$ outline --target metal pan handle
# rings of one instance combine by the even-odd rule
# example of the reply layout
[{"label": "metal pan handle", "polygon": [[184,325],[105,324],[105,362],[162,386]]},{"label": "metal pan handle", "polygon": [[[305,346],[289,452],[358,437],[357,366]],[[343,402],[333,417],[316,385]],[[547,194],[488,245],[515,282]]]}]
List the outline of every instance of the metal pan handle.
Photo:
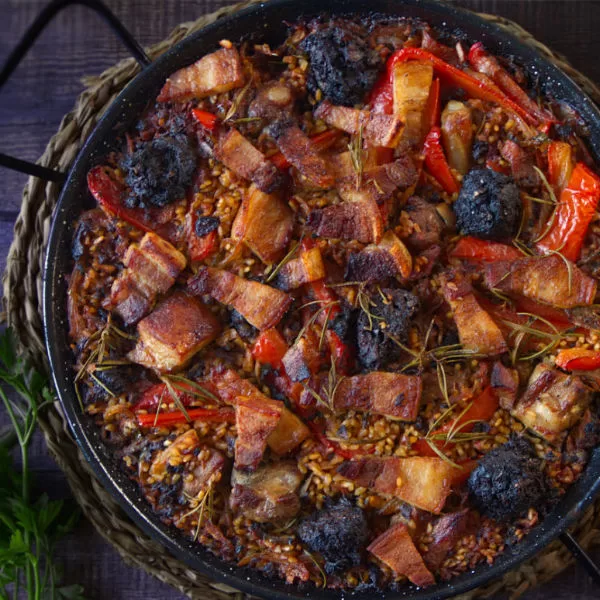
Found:
[{"label": "metal pan handle", "polygon": [[572,554],[577,561],[584,567],[589,575],[596,584],[600,587],[600,566],[595,563],[594,561],[579,544],[577,541],[569,532],[565,531],[559,536],[562,542]]},{"label": "metal pan handle", "polygon": [[[42,32],[57,14],[67,7],[78,4],[88,7],[97,13],[110,27],[130,52],[143,70],[152,62],[141,46],[120,21],[101,0],[52,0],[40,13],[28,29],[16,47],[8,57],[0,73],[0,90],[5,84]],[[67,175],[56,170],[0,153],[0,166],[41,178],[49,181],[63,183]]]}]

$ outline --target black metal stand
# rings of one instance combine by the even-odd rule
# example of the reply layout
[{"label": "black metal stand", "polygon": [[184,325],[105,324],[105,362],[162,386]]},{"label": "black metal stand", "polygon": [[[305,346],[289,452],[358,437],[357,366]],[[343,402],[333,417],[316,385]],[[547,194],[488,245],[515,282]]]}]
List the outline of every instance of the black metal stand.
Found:
[{"label": "black metal stand", "polygon": [[[10,77],[42,32],[55,16],[65,8],[72,5],[79,4],[90,8],[103,18],[131,53],[142,69],[152,62],[143,49],[121,22],[106,6],[101,0],[52,0],[41,12],[26,32],[20,42],[9,56],[0,72],[0,90]],[[65,179],[66,175],[62,172],[0,153],[0,166],[38,177],[50,181],[62,183]]]},{"label": "black metal stand", "polygon": [[562,542],[572,554],[577,561],[585,568],[589,575],[596,584],[600,586],[600,568],[584,550],[569,532],[565,531],[559,536]]}]

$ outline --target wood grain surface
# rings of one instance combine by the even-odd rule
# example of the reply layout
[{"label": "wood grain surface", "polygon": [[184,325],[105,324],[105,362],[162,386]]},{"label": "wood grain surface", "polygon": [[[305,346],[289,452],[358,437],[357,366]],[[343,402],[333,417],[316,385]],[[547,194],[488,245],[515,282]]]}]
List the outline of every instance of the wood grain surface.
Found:
[{"label": "wood grain surface", "polygon": [[[79,79],[84,75],[99,73],[127,54],[120,43],[89,9],[78,6],[63,12],[43,35],[0,95],[0,152],[12,153],[24,159],[36,160],[55,131],[63,115],[71,109],[76,95],[84,89]],[[565,54],[575,67],[600,83],[600,1],[491,0],[459,0],[456,4],[478,11],[498,14],[516,21],[558,52]],[[88,523],[82,521],[75,532],[58,547],[58,557],[64,564],[66,583],[81,583],[85,588],[87,597],[98,600],[180,598],[179,594],[139,570],[126,566],[114,550],[104,542]],[[148,45],[164,38],[180,22],[191,20],[231,3],[224,0],[104,0],[143,45]],[[0,64],[4,59],[44,4],[45,0],[0,0]],[[523,595],[524,600],[600,599],[600,589],[594,586],[580,566],[573,566],[551,582]],[[0,269],[4,269],[7,254],[26,176],[4,170],[0,174]],[[69,493],[63,476],[46,453],[43,441],[38,435],[33,449],[32,466],[37,472],[37,485],[55,497],[67,497]],[[592,553],[600,562],[600,548]],[[0,410],[0,426],[6,420]]]}]

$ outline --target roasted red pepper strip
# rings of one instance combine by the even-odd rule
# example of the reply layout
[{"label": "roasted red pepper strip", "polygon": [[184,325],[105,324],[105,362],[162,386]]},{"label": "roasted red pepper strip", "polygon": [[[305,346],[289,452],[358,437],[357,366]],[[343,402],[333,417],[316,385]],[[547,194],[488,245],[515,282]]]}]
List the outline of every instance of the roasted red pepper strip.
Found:
[{"label": "roasted red pepper strip", "polygon": [[561,368],[568,371],[581,370],[594,370],[600,368],[600,351],[580,348],[569,349],[561,350],[556,357],[556,365]]},{"label": "roasted red pepper strip", "polygon": [[578,260],[588,228],[594,216],[600,195],[600,178],[583,163],[577,163],[570,178],[567,186],[562,192],[555,212],[553,224],[548,233],[538,242],[537,247],[541,252],[558,251],[566,258],[574,262]]},{"label": "roasted red pepper strip", "polygon": [[104,210],[125,221],[143,231],[150,232],[154,230],[144,223],[144,213],[140,209],[128,208],[122,205],[124,191],[124,187],[111,176],[108,172],[108,168],[104,166],[98,166],[93,168],[88,172],[87,179],[88,188],[95,199]]},{"label": "roasted red pepper strip", "polygon": [[215,129],[219,119],[217,116],[209,112],[199,109],[192,109],[192,113],[194,117],[202,126],[211,131]]},{"label": "roasted red pepper strip", "polygon": [[335,318],[341,311],[339,306],[338,299],[333,291],[327,287],[324,280],[320,280],[309,283],[308,287],[311,291],[315,299],[321,301],[323,307],[331,304],[330,319]]},{"label": "roasted red pepper strip", "polygon": [[[330,147],[339,138],[340,134],[337,130],[327,130],[309,137],[317,151],[323,151]],[[283,170],[288,169],[291,165],[280,151],[275,153],[268,158],[278,169]]]},{"label": "roasted red pepper strip", "polygon": [[[472,431],[476,421],[485,422],[490,420],[498,408],[499,401],[491,386],[487,386],[473,401],[471,406],[460,418],[450,419],[445,425],[429,434],[430,437],[443,433],[447,433],[452,429],[454,432],[465,433]],[[423,456],[437,456],[437,453],[431,448],[430,443],[426,439],[421,438],[411,447]],[[436,445],[442,452],[445,447],[452,447],[455,443],[432,439],[431,443]]]},{"label": "roasted red pepper strip", "polygon": [[425,114],[424,123],[430,128],[432,128],[440,125],[441,114],[440,97],[440,82],[439,78],[435,78],[432,83],[429,96],[425,110]]},{"label": "roasted red pepper strip", "polygon": [[538,106],[499,63],[497,59],[486,52],[481,41],[472,45],[468,54],[468,60],[475,70],[488,76],[510,99],[516,103],[526,111],[528,115],[528,120],[532,122],[546,123],[555,121],[549,113]]},{"label": "roasted red pepper strip", "polygon": [[[520,297],[515,300],[515,308],[518,313],[527,313],[535,315],[550,322],[559,329],[571,328],[572,324],[567,317],[565,311],[550,306],[541,304],[525,297]],[[539,323],[535,323],[534,327],[538,328]]]},{"label": "roasted red pepper strip", "polygon": [[315,438],[322,446],[347,460],[366,455],[372,454],[376,451],[374,446],[367,450],[352,450],[344,449],[336,442],[329,439],[321,432],[316,424],[310,421],[308,425],[312,432]]},{"label": "roasted red pepper strip", "polygon": [[398,62],[410,60],[426,60],[431,62],[437,75],[453,87],[462,88],[470,97],[495,103],[516,113],[524,119],[537,125],[538,120],[498,89],[447,63],[430,52],[420,48],[406,47],[393,53],[388,60],[386,66],[388,78],[391,80],[394,65]]},{"label": "roasted red pepper strip", "polygon": [[458,186],[447,162],[441,143],[441,131],[439,127],[433,127],[425,139],[424,146],[425,164],[428,170],[447,193],[452,194],[458,192]]},{"label": "roasted red pepper strip", "polygon": [[522,253],[514,247],[505,244],[483,240],[474,237],[468,236],[460,239],[449,255],[449,257],[462,259],[477,262],[491,262],[503,260],[515,260],[523,257]]},{"label": "roasted red pepper strip", "polygon": [[219,244],[218,230],[215,230],[201,237],[195,236],[188,244],[188,249],[191,261],[202,261],[217,251]]},{"label": "roasted red pepper strip", "polygon": [[[235,412],[233,408],[229,407],[211,409],[199,408],[190,409],[186,411],[191,421],[218,422],[222,422],[235,423]],[[136,417],[139,425],[143,427],[164,426],[182,423],[186,423],[188,419],[182,411],[173,411],[173,412],[154,414],[150,413],[146,414],[137,414]]]},{"label": "roasted red pepper strip", "polygon": [[567,142],[553,141],[549,144],[548,151],[548,179],[559,195],[567,186],[573,170],[572,155],[572,148]]},{"label": "roasted red pepper strip", "polygon": [[254,359],[262,363],[268,364],[274,368],[279,369],[282,365],[282,360],[288,349],[288,345],[280,333],[274,327],[261,332],[257,338],[252,348],[252,355]]}]

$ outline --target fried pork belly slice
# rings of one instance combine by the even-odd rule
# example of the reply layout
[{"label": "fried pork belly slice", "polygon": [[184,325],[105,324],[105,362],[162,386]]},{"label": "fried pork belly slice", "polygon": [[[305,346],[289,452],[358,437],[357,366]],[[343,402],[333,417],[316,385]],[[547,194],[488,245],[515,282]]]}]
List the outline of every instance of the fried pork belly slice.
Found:
[{"label": "fried pork belly slice", "polygon": [[592,391],[583,382],[579,376],[566,374],[541,363],[533,371],[524,394],[517,402],[511,412],[512,416],[518,419],[527,427],[550,443],[558,445],[563,441],[567,434],[567,430],[574,426],[581,418],[591,401]]},{"label": "fried pork belly slice", "polygon": [[512,261],[502,261],[485,265],[485,285],[490,289],[494,289],[505,293],[521,295],[539,302],[552,305],[561,308],[570,308],[583,305],[589,305],[593,303],[597,288],[596,280],[588,276],[577,267],[560,256],[555,254],[542,257],[528,257]]},{"label": "fried pork belly slice", "polygon": [[354,482],[357,486],[366,487],[383,494],[392,495],[418,508],[437,514],[441,512],[450,493],[452,481],[455,476],[455,468],[442,459],[435,457],[423,457],[416,456],[408,458],[388,457],[369,457],[341,463],[337,472],[343,477]]},{"label": "fried pork belly slice", "polygon": [[327,101],[323,101],[314,113],[315,117],[321,119],[328,125],[351,134],[357,134],[362,130],[361,134],[364,141],[369,145],[378,147],[395,148],[403,131],[403,122],[395,115],[389,115],[382,113],[375,113],[365,110],[333,105]]},{"label": "fried pork belly slice", "polygon": [[290,306],[292,299],[288,294],[264,284],[244,279],[230,272],[208,267],[202,267],[197,273],[195,277],[188,282],[188,287],[191,293],[197,295],[207,294],[221,303],[232,306],[238,312],[252,325],[260,330],[271,328],[276,326]]},{"label": "fried pork belly slice", "polygon": [[302,250],[299,257],[288,261],[280,270],[277,276],[276,283],[277,287],[285,291],[296,289],[305,284],[323,279],[326,275],[325,267],[323,262],[321,253],[318,247]]},{"label": "fried pork belly slice", "polygon": [[429,544],[427,552],[423,556],[424,562],[430,570],[435,572],[442,564],[450,551],[467,530],[469,523],[469,509],[464,509],[457,512],[446,514],[441,516],[434,522],[431,534],[433,541]]},{"label": "fried pork belly slice", "polygon": [[[267,438],[267,443],[273,452],[280,455],[290,452],[300,444],[309,436],[310,432],[307,426],[293,413],[283,405],[280,405],[280,418],[275,428]],[[266,406],[272,401],[249,381],[243,378],[235,371],[230,369],[217,373],[213,373],[212,382],[216,387],[219,397],[228,404],[235,404],[240,396],[250,397],[258,401],[262,400]]]},{"label": "fried pork belly slice", "polygon": [[423,118],[433,79],[433,66],[429,63],[422,60],[396,63],[393,70],[393,91],[394,113],[405,123],[401,139],[412,145],[417,145],[421,143],[425,134]]},{"label": "fried pork belly slice", "polygon": [[263,192],[270,193],[282,186],[283,176],[274,164],[270,161],[248,140],[240,133],[233,128],[220,133],[215,149],[216,156],[223,164],[237,175],[252,182]]},{"label": "fried pork belly slice", "polygon": [[406,247],[390,229],[383,236],[378,244],[371,244],[359,252],[350,255],[346,273],[346,280],[372,283],[392,277],[400,276],[406,279],[412,274],[412,256]]},{"label": "fried pork belly slice", "polygon": [[490,384],[499,400],[500,406],[506,410],[510,410],[513,406],[518,396],[519,379],[518,370],[506,367],[499,360],[493,364],[490,380]]},{"label": "fried pork belly slice", "polygon": [[272,264],[278,262],[282,257],[291,237],[294,221],[294,214],[285,201],[278,194],[266,194],[252,184],[243,199],[232,226],[231,237],[238,241],[243,241],[264,264]]},{"label": "fried pork belly slice", "polygon": [[426,566],[409,533],[407,527],[404,523],[396,523],[380,535],[368,546],[367,550],[390,568],[396,576],[405,576],[414,584],[419,587],[425,587],[435,584],[435,578]]},{"label": "fried pork belly slice", "polygon": [[320,156],[310,139],[297,125],[290,121],[278,121],[268,127],[267,131],[274,140],[279,149],[286,159],[292,165],[312,184],[321,188],[329,188],[334,186],[334,179],[324,158]]},{"label": "fried pork belly slice", "polygon": [[461,343],[465,349],[489,356],[494,356],[506,352],[508,348],[501,331],[489,314],[480,306],[472,290],[470,282],[457,273],[452,273],[442,278],[443,286],[442,290],[445,298],[451,307]]},{"label": "fried pork belly slice", "polygon": [[183,254],[168,242],[156,234],[149,232],[144,235],[139,244],[134,243],[129,246],[125,254],[123,261],[125,268],[115,280],[112,285],[109,306],[122,318],[126,325],[132,324],[136,322],[149,312],[158,295],[166,292],[173,286],[178,276],[186,265],[186,260]]},{"label": "fried pork belly slice", "polygon": [[235,404],[237,436],[235,447],[235,460],[234,465],[236,469],[241,469],[252,471],[256,470],[263,456],[267,446],[267,439],[276,428],[280,420],[283,406],[283,402],[270,399],[262,395],[257,394],[250,396],[237,396]]},{"label": "fried pork belly slice", "polygon": [[303,478],[295,462],[287,461],[279,461],[263,466],[251,474],[237,470],[233,471],[231,480],[232,488],[230,496],[230,506],[234,514],[240,514],[249,519],[258,522],[280,522],[288,520],[296,516],[300,509],[300,500],[298,494],[298,490]]},{"label": "fried pork belly slice", "polygon": [[[167,476],[180,471],[172,471],[168,469],[185,465],[185,471],[182,477],[183,484],[182,491],[188,496],[194,498],[202,491],[220,481],[226,463],[224,455],[217,450],[201,444],[198,435],[193,428],[179,435],[169,446],[157,453],[150,466],[148,473],[153,480],[160,482]],[[145,484],[150,484],[146,479],[144,475]]]},{"label": "fried pork belly slice", "polygon": [[288,377],[294,382],[301,381],[308,379],[317,372],[321,361],[321,354],[319,350],[319,340],[316,335],[311,331],[307,330],[302,337],[289,348],[282,359],[283,366]]},{"label": "fried pork belly slice", "polygon": [[380,371],[376,371],[363,375],[357,375],[341,379],[332,402],[336,411],[345,411],[351,409],[384,415],[390,418],[410,422],[415,421],[418,415],[422,391],[421,376],[405,375]]},{"label": "fried pork belly slice", "polygon": [[183,368],[195,354],[218,336],[221,331],[221,325],[213,313],[203,304],[182,292],[176,292],[158,304],[154,311],[138,323],[137,328],[139,337],[137,345],[128,355],[131,361],[161,372],[168,372]]},{"label": "fried pork belly slice", "polygon": [[175,72],[166,81],[157,98],[158,102],[183,101],[193,98],[201,99],[213,95],[223,93],[242,86],[244,82],[244,76],[241,58],[236,48],[223,48],[203,57],[191,65]]}]

